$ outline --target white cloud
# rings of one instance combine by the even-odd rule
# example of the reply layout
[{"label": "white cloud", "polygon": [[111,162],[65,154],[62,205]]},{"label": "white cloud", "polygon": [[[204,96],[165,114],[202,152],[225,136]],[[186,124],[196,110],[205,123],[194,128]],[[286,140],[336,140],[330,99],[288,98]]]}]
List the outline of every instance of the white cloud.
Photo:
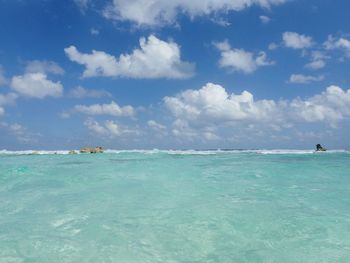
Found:
[{"label": "white cloud", "polygon": [[268,24],[271,20],[271,18],[267,16],[263,15],[261,16],[259,16],[260,21],[264,24]]},{"label": "white cloud", "polygon": [[270,123],[271,119],[273,123],[279,123],[284,124],[284,120],[280,117],[279,104],[272,100],[260,100],[256,101],[251,93],[244,91],[240,94],[229,94],[222,86],[209,83],[198,90],[186,90],[174,97],[165,97],[164,100],[165,107],[168,109],[175,119],[172,126],[172,134],[177,137],[187,140],[193,140],[200,138],[207,140],[217,140],[221,137],[219,134],[228,130],[232,130],[232,124],[241,122],[250,123]]},{"label": "white cloud", "polygon": [[3,107],[0,107],[0,116],[4,115],[5,113],[5,111]]},{"label": "white cloud", "polygon": [[289,81],[290,83],[307,84],[312,82],[316,82],[324,80],[324,76],[323,75],[317,76],[313,76],[298,74],[292,74],[290,77]]},{"label": "white cloud", "polygon": [[329,35],[327,40],[328,41],[324,42],[324,47],[328,50],[338,49],[344,51],[346,55],[350,57],[350,40],[347,39],[342,37],[337,39],[331,35]]},{"label": "white cloud", "polygon": [[103,136],[103,138],[112,138],[124,136],[129,135],[140,135],[139,131],[122,126],[115,122],[111,120],[108,120],[103,123],[105,124],[101,124],[93,119],[89,119],[84,122],[84,124],[93,134],[94,135]]},{"label": "white cloud", "polygon": [[152,79],[157,78],[166,78],[181,79],[191,77],[194,73],[194,64],[181,61],[180,48],[176,43],[171,41],[167,42],[159,39],[153,35],[151,35],[147,38],[140,38],[140,49],[134,49],[131,54],[121,54],[118,59],[111,55],[101,51],[93,50],[91,54],[84,54],[79,52],[76,47],[72,46],[64,49],[69,59],[85,66],[86,68],[83,74],[83,77],[93,77],[100,76],[117,77],[140,78]]},{"label": "white cloud", "polygon": [[312,38],[309,36],[304,35],[296,33],[297,32],[284,32],[282,38],[283,36],[284,45],[287,47],[295,49],[301,49],[308,48],[312,47],[314,43],[313,42]]},{"label": "white cloud", "polygon": [[82,65],[85,65],[86,68],[83,74],[83,77],[107,76],[111,77],[112,76],[118,76],[118,65],[117,61],[115,57],[104,52],[100,51],[93,50],[91,54],[84,54],[79,52],[75,46],[71,46],[64,49],[65,52],[71,61],[76,62]]},{"label": "white cloud", "polygon": [[254,55],[253,53],[240,49],[231,48],[230,44],[226,41],[222,42],[215,43],[216,48],[221,52],[221,57],[219,61],[219,67],[227,68],[233,71],[242,72],[247,74],[255,71],[259,68],[257,67],[273,65],[275,63],[268,60],[265,52],[261,51],[258,55]]},{"label": "white cloud", "polygon": [[55,82],[48,80],[46,75],[43,73],[27,73],[20,76],[14,76],[11,81],[11,88],[20,94],[20,95],[42,99],[42,98],[51,96],[52,97],[58,97],[62,95],[63,91],[63,87],[60,82]]},{"label": "white cloud", "polygon": [[326,60],[329,59],[329,56],[325,55],[323,52],[319,51],[312,51],[311,56],[311,62],[305,65],[306,68],[314,70],[320,69],[325,67],[326,65]]},{"label": "white cloud", "polygon": [[63,75],[64,74],[64,70],[56,63],[52,61],[44,61],[35,60],[27,62],[27,63],[25,71],[27,73],[41,73],[45,74],[50,73],[59,75]]},{"label": "white cloud", "polygon": [[161,138],[168,135],[168,128],[166,126],[159,123],[154,120],[150,120],[147,122],[147,126],[152,130],[152,135],[156,137],[157,138]]},{"label": "white cloud", "polygon": [[157,122],[153,120],[149,120],[147,123],[147,125],[151,128],[155,130],[166,130],[166,126],[163,125],[158,123]]},{"label": "white cloud", "polygon": [[295,115],[294,117],[307,122],[319,122],[321,121],[331,123],[329,124],[334,125],[342,119],[350,117],[350,90],[344,90],[337,86],[332,85],[328,87],[325,91],[320,94],[314,96],[305,100],[297,99],[293,100],[290,104],[290,111]]},{"label": "white cloud", "polygon": [[69,96],[73,98],[94,98],[111,97],[112,95],[110,93],[104,90],[94,89],[87,89],[81,86],[78,86],[74,88],[69,92]]},{"label": "white cloud", "polygon": [[165,97],[164,102],[165,106],[174,118],[171,132],[176,137],[190,140],[208,138],[218,139],[226,137],[228,133],[234,134],[239,136],[235,133],[255,132],[256,135],[269,131],[279,132],[284,129],[290,129],[296,125],[302,123],[313,123],[317,122],[327,124],[334,128],[341,120],[350,119],[350,90],[344,90],[336,86],[330,86],[322,93],[305,99],[297,98],[289,101],[281,100],[255,100],[253,94],[245,90],[240,94],[229,94],[222,86],[209,83],[198,90],[186,90],[173,97]]},{"label": "white cloud", "polygon": [[320,60],[316,60],[312,61],[304,66],[306,67],[306,68],[315,70],[323,68],[326,66],[326,62],[324,60],[318,59]]},{"label": "white cloud", "polygon": [[212,120],[213,121],[231,121],[251,119],[258,120],[263,120],[270,117],[270,115],[276,110],[276,103],[271,100],[265,100],[255,101],[253,95],[247,91],[244,91],[240,94],[228,94],[222,86],[210,83],[205,85],[205,86],[198,90],[187,90],[179,94],[175,97],[165,97],[164,99],[165,105],[176,118],[189,120],[204,121]]},{"label": "white cloud", "polygon": [[0,86],[7,84],[7,79],[6,79],[4,70],[2,65],[0,65]]},{"label": "white cloud", "polygon": [[241,11],[253,5],[255,5],[267,8],[271,6],[284,3],[287,0],[191,0],[193,1],[179,0],[172,1],[164,0],[155,0],[151,1],[143,0],[136,0],[132,1],[126,0],[114,0],[104,11],[104,16],[109,19],[132,22],[140,26],[161,26],[176,23],[176,19],[178,15],[185,14],[192,18],[199,16],[207,16],[212,14],[225,13],[232,11]]},{"label": "white cloud", "polygon": [[83,105],[76,105],[74,108],[75,111],[78,112],[89,115],[107,115],[116,116],[131,117],[135,115],[136,113],[135,109],[131,106],[129,105],[121,107],[115,102],[113,101],[109,104],[94,104],[89,106]]}]

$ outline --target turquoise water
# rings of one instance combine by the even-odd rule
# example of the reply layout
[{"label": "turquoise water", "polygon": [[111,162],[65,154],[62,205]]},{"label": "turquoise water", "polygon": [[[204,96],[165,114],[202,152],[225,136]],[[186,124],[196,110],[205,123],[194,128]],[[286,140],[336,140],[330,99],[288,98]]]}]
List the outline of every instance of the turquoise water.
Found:
[{"label": "turquoise water", "polygon": [[306,152],[278,153],[263,154],[259,152],[115,152],[93,155],[52,155],[18,155],[0,154],[0,262],[116,262],[120,263],[191,262],[203,263],[264,262],[350,262],[350,153],[345,152],[316,154]]}]

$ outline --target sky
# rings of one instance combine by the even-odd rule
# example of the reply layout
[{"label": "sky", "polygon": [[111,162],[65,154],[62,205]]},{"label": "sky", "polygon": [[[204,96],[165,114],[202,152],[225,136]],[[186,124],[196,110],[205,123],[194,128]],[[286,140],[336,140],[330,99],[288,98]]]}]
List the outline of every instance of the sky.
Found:
[{"label": "sky", "polygon": [[309,149],[320,143],[329,149],[350,149],[350,15],[350,1],[343,0],[173,0],[0,0],[0,149],[16,150],[29,149],[77,149],[84,146],[100,145],[107,148],[120,149],[243,149],[280,148]]}]

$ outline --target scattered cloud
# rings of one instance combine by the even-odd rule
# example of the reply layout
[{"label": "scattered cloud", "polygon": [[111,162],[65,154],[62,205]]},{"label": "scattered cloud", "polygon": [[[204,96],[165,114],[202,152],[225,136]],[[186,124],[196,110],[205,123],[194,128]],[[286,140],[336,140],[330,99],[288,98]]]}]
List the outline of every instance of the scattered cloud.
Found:
[{"label": "scattered cloud", "polygon": [[323,60],[315,60],[313,61],[312,61],[304,66],[306,67],[306,68],[314,70],[320,69],[325,67],[326,66],[326,62]]},{"label": "scattered cloud", "polygon": [[111,93],[108,92],[102,89],[87,89],[81,86],[77,86],[71,90],[70,91],[68,96],[74,98],[97,98],[108,97],[112,97]]},{"label": "scattered cloud", "polygon": [[324,80],[324,76],[322,75],[318,76],[314,76],[298,74],[293,74],[290,76],[289,83],[307,84],[313,82],[318,82]]},{"label": "scattered cloud", "polygon": [[256,55],[250,52],[246,51],[242,49],[231,48],[230,44],[226,41],[223,42],[218,42],[214,44],[217,49],[221,52],[221,57],[219,61],[219,66],[223,68],[227,68],[233,71],[240,72],[247,74],[252,73],[262,66],[267,66],[275,64],[273,61],[269,61],[265,52],[261,51]]},{"label": "scattered cloud", "polygon": [[139,135],[140,133],[138,130],[129,128],[121,125],[115,122],[116,121],[108,120],[106,121],[102,124],[92,119],[89,119],[84,122],[84,124],[90,131],[93,135],[103,136],[103,138],[112,138],[124,136],[129,135]]},{"label": "scattered cloud", "polygon": [[45,61],[47,60],[42,61],[36,60],[32,60],[34,61],[28,61],[26,66],[25,71],[27,73],[41,73],[45,74],[50,73],[59,75],[63,75],[65,73],[63,69],[56,63],[52,61]]},{"label": "scattered cloud", "polygon": [[342,37],[338,38],[336,38],[331,35],[329,35],[327,41],[325,41],[323,45],[324,45],[325,49],[330,50],[338,49],[343,51],[344,52],[346,56],[350,57],[350,40],[347,39]]},{"label": "scattered cloud", "polygon": [[260,16],[259,17],[260,21],[264,24],[268,24],[271,20],[271,18],[267,16],[263,15],[262,15]]},{"label": "scattered cloud", "polygon": [[240,11],[255,5],[266,8],[269,8],[270,6],[284,3],[287,0],[256,0],[254,1],[248,0],[194,0],[190,1],[182,0],[173,1],[161,0],[148,1],[140,0],[129,1],[125,0],[113,0],[105,9],[103,13],[106,18],[114,20],[125,21],[129,21],[139,26],[161,26],[175,24],[178,15],[188,15],[191,19],[200,16],[209,16],[213,14],[223,13],[227,13],[231,11]]},{"label": "scattered cloud", "polygon": [[324,52],[320,51],[312,51],[311,56],[311,62],[305,65],[305,67],[312,70],[316,70],[324,68],[326,65],[326,60],[330,58],[330,57],[324,54]]},{"label": "scattered cloud", "polygon": [[108,115],[122,117],[132,117],[136,114],[136,110],[131,106],[129,105],[120,107],[116,102],[113,101],[109,104],[94,104],[89,106],[83,105],[77,105],[74,107],[74,111],[89,115]]},{"label": "scattered cloud", "polygon": [[71,61],[73,61],[85,66],[86,68],[83,74],[83,78],[100,76],[115,77],[140,78],[151,79],[160,78],[181,79],[191,77],[194,73],[194,64],[181,61],[180,48],[176,43],[171,41],[167,42],[159,39],[153,35],[151,35],[147,38],[140,38],[140,49],[134,49],[131,54],[122,54],[117,58],[102,51],[93,50],[91,54],[84,54],[79,52],[75,46],[71,46],[65,49],[65,52]]},{"label": "scattered cloud", "polygon": [[298,49],[303,49],[312,47],[314,45],[312,37],[304,35],[294,32],[284,32],[282,37],[283,39],[284,45],[289,48]]},{"label": "scattered cloud", "polygon": [[42,99],[46,97],[58,97],[62,96],[63,90],[63,85],[59,82],[55,82],[48,80],[46,74],[42,73],[28,73],[18,76],[14,76],[11,81],[10,85],[13,90],[24,96]]}]

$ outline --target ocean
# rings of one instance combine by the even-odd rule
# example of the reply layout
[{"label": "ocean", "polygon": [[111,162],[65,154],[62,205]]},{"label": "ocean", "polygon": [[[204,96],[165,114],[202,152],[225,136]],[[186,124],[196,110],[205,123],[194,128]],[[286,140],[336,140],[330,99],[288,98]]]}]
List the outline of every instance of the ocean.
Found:
[{"label": "ocean", "polygon": [[177,263],[200,263],[311,262],[350,262],[350,151],[334,151],[316,154],[311,151],[289,151],[285,150],[261,151],[111,151],[101,154],[85,154],[69,155],[64,152],[40,152],[34,155],[24,152],[0,151],[0,262],[50,263],[57,262]]}]

